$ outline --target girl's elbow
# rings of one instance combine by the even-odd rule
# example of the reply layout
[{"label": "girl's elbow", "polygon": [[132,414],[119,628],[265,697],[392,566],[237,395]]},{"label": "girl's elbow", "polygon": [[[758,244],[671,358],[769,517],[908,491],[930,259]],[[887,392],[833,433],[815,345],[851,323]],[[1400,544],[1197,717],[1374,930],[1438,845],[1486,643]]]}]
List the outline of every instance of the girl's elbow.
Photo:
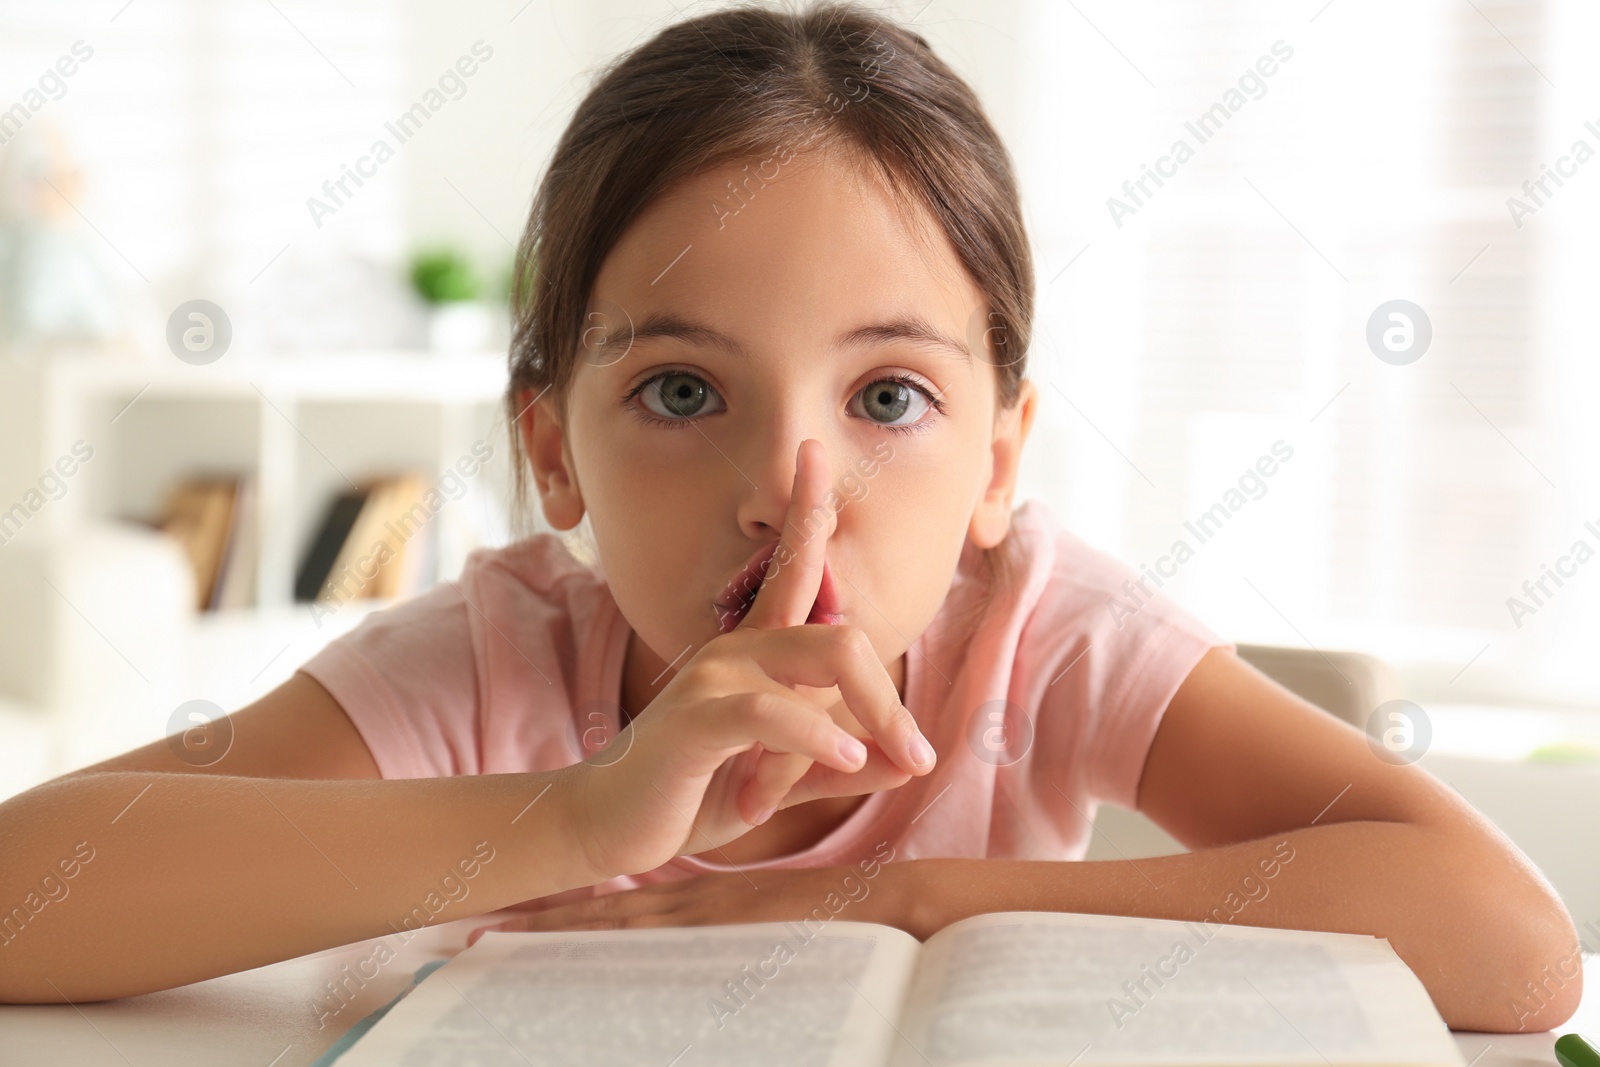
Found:
[{"label": "girl's elbow", "polygon": [[1458,844],[1438,872],[1454,889],[1435,902],[1429,922],[1436,950],[1417,962],[1441,1013],[1452,1029],[1502,1033],[1539,1032],[1562,1025],[1576,1013],[1582,994],[1582,949],[1573,920],[1553,887],[1530,861],[1507,842],[1495,841],[1487,849]]},{"label": "girl's elbow", "polygon": [[1516,903],[1502,901],[1492,921],[1504,932],[1499,954],[1501,965],[1497,987],[1505,993],[1496,1003],[1487,1005],[1487,1017],[1466,1028],[1503,1032],[1540,1032],[1562,1025],[1576,1013],[1583,993],[1583,949],[1572,920],[1559,898],[1546,886]]},{"label": "girl's elbow", "polygon": [[1560,924],[1566,927],[1567,937],[1536,936],[1528,939],[1534,947],[1523,958],[1511,977],[1512,992],[1505,1010],[1507,1032],[1534,1032],[1548,1030],[1566,1023],[1576,1013],[1582,997],[1583,979],[1582,946],[1564,909],[1556,905]]}]

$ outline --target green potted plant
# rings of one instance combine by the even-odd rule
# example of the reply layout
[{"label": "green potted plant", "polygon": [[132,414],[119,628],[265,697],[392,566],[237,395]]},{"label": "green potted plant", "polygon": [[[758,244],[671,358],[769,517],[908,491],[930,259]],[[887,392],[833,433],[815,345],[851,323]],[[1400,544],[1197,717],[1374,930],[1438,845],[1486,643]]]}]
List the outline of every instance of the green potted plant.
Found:
[{"label": "green potted plant", "polygon": [[485,347],[492,328],[491,311],[484,299],[485,285],[469,258],[459,250],[446,245],[420,250],[412,257],[409,274],[411,285],[428,310],[428,336],[430,349],[443,352],[479,351]]}]

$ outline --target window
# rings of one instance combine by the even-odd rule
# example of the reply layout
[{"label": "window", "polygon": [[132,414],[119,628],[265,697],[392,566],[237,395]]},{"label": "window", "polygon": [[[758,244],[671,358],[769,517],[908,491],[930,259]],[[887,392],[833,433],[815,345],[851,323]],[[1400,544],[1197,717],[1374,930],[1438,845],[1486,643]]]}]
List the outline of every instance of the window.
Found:
[{"label": "window", "polygon": [[[1581,42],[1594,40],[1596,14],[1575,0],[1432,0],[1397,6],[1345,0],[1327,3],[1041,0],[1025,4],[1012,46],[1022,53],[1005,108],[1034,238],[1041,299],[1032,368],[1044,401],[1025,476],[1070,528],[1133,565],[1169,573],[1162,589],[1232,639],[1363,649],[1401,666],[1420,699],[1582,702],[1600,696],[1591,650],[1600,645],[1600,519],[1594,403],[1599,374],[1581,318],[1596,280],[1592,217],[1600,200],[1600,123]],[[1421,306],[1433,336],[1422,357],[1402,366],[1379,359],[1366,341],[1369,316],[1396,298]],[[1567,175],[1534,198],[1522,187],[1548,167]]]}]

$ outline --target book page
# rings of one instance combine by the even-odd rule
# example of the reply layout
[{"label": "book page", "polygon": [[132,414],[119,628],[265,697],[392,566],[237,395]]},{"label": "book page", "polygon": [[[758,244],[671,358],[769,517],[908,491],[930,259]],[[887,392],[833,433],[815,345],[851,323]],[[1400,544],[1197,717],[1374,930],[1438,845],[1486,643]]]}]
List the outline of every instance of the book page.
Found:
[{"label": "book page", "polygon": [[1365,1064],[1462,1064],[1457,1047],[1420,982],[1382,939],[1361,936],[1092,915],[1000,912],[964,920],[929,939],[919,960],[894,1067],[941,1067],[960,1064],[1060,1065],[1211,1064]]},{"label": "book page", "polygon": [[588,1067],[873,1067],[888,1062],[896,1020],[920,945],[901,931],[876,925],[834,922],[562,933],[490,933],[425,979],[342,1058],[339,1067],[457,1067],[526,1067],[530,1064],[582,1064]]}]

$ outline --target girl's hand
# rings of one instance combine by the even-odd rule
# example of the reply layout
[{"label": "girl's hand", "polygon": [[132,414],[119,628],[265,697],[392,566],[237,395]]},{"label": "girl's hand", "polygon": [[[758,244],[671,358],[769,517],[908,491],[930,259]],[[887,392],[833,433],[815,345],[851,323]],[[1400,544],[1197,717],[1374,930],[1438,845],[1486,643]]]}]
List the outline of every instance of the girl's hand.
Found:
[{"label": "girl's hand", "polygon": [[[819,590],[826,547],[837,519],[826,499],[827,474],[822,447],[807,440],[799,448],[793,493],[774,560],[778,571],[762,584],[749,611],[736,629],[712,639],[689,659],[645,711],[607,748],[576,768],[571,824],[587,855],[594,882],[651,869],[680,854],[703,852],[739,837],[779,808],[823,797],[852,795],[895,787],[933,768],[933,754],[863,630],[843,625],[804,625]],[[867,744],[851,735],[814,702],[799,695],[794,687],[838,688],[849,711],[870,734]],[[807,537],[807,518],[825,517],[825,529]],[[912,747],[919,742],[927,762],[917,764]]]},{"label": "girl's hand", "polygon": [[[853,866],[803,869],[776,869],[712,874],[613,893],[576,902],[536,908],[470,931],[469,946],[485,932],[534,932],[737,924],[764,922],[804,922],[813,931],[831,919],[895,926],[923,939],[935,931],[912,929],[912,909],[904,888],[910,864],[887,863],[871,879]],[[926,889],[919,886],[915,894],[920,900]]]}]

